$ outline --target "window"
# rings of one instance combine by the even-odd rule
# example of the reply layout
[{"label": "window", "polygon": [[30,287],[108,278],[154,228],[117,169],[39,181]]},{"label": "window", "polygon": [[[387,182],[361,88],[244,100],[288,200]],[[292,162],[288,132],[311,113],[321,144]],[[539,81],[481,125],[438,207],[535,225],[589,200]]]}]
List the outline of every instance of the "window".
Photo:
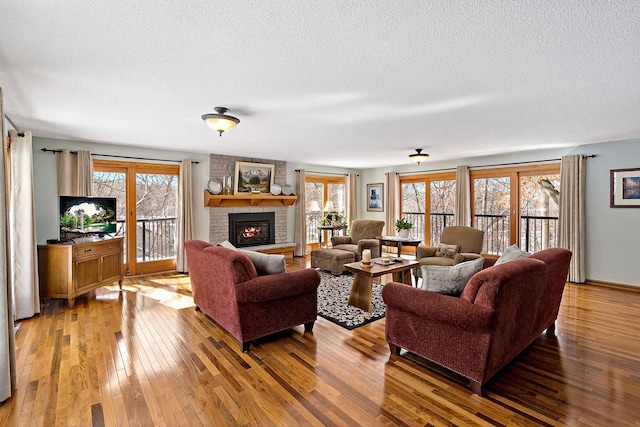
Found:
[{"label": "window", "polygon": [[502,253],[512,242],[510,225],[511,221],[511,176],[490,176],[486,177],[478,176],[472,178],[473,184],[472,188],[473,200],[472,206],[473,212],[473,227],[485,231],[482,253],[495,254]]},{"label": "window", "polygon": [[535,252],[552,247],[556,248],[559,212],[559,198],[560,176],[557,172],[552,174],[528,175],[520,176],[520,247],[529,252]]},{"label": "window", "polygon": [[415,176],[400,177],[401,197],[401,216],[413,224],[411,235],[420,238],[432,245],[439,243],[442,230],[445,226],[453,225],[455,198],[455,173],[447,173],[443,174],[434,174]]},{"label": "window", "polygon": [[[343,217],[346,215],[346,176],[334,176],[306,175],[305,180],[305,198],[306,204],[305,208],[307,244],[318,244],[318,227],[323,217],[329,213],[335,213]],[[329,211],[325,210],[330,207]]]},{"label": "window", "polygon": [[559,184],[560,180],[560,164],[545,165],[511,168],[471,170],[472,191],[473,227],[484,230],[485,234],[482,253],[499,255],[510,245],[517,244],[526,251],[533,252],[556,246],[557,237]]},{"label": "window", "polygon": [[[526,251],[533,252],[556,246],[557,238],[559,183],[560,183],[560,164],[554,164],[492,169],[470,170],[471,184],[472,226],[485,232],[482,252],[488,254],[500,254],[510,245],[517,244]],[[401,198],[401,215],[413,224],[412,235],[421,238],[431,246],[438,244],[443,227],[454,225],[455,193],[456,189],[455,172],[446,173],[404,176],[400,176]]]}]

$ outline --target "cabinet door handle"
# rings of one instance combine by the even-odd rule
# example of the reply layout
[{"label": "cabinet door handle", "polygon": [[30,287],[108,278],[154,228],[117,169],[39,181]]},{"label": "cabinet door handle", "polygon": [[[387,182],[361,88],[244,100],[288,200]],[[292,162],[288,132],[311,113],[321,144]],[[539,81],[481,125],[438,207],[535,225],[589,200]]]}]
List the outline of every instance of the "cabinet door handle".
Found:
[{"label": "cabinet door handle", "polygon": [[84,253],[88,253],[92,252],[92,249],[86,249],[85,248]]},{"label": "cabinet door handle", "polygon": [[109,245],[109,249],[111,249],[115,246],[112,244],[111,244]]}]

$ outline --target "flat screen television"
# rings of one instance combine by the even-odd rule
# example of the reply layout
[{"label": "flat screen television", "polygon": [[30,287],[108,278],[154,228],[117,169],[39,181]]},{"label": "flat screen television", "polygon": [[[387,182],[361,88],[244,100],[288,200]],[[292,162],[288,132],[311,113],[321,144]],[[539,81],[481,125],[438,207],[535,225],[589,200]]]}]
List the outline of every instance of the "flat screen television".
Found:
[{"label": "flat screen television", "polygon": [[60,240],[97,234],[101,235],[116,232],[116,198],[106,197],[66,196],[59,196]]}]

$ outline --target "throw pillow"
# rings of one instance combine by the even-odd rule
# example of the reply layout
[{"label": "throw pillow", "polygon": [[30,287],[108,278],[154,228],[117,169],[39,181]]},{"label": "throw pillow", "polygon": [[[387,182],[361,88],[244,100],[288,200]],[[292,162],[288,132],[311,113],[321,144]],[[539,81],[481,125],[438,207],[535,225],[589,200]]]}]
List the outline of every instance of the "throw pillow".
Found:
[{"label": "throw pillow", "polygon": [[421,267],[422,281],[421,289],[447,295],[453,295],[457,296],[461,294],[464,288],[471,277],[482,269],[484,262],[482,257],[477,259],[460,263],[453,266],[440,266],[424,265]]},{"label": "throw pillow", "polygon": [[238,250],[234,245],[227,240],[224,241],[218,244],[218,246],[233,250]]},{"label": "throw pillow", "polygon": [[527,257],[531,254],[525,251],[523,251],[516,245],[512,245],[505,250],[497,260],[494,265],[498,265],[507,262],[515,260],[521,258]]},{"label": "throw pillow", "polygon": [[238,251],[246,256],[251,260],[255,267],[257,272],[260,276],[273,274],[277,274],[286,272],[286,264],[284,255],[272,254],[266,254],[258,252],[240,249]]},{"label": "throw pillow", "polygon": [[439,242],[435,255],[439,257],[454,258],[457,253],[458,253],[459,249],[459,245],[451,245],[440,243]]}]

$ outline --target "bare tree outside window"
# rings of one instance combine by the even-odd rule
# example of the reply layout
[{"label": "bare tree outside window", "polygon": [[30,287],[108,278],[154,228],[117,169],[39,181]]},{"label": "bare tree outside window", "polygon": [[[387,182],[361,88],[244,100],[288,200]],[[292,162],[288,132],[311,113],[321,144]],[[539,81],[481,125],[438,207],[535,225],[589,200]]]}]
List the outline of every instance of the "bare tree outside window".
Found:
[{"label": "bare tree outside window", "polygon": [[[144,174],[138,173],[136,177],[136,232],[137,243],[136,254],[138,261],[143,261],[174,258],[176,255],[175,251],[177,203],[178,184],[176,175],[154,174]],[[121,172],[104,172],[96,171],[93,175],[93,195],[103,197],[115,197],[117,201],[117,220],[118,224],[116,235],[121,236],[126,236],[126,220],[127,216],[126,193],[126,174]]]},{"label": "bare tree outside window", "polygon": [[346,186],[343,184],[335,184],[329,183],[327,186],[328,193],[327,196],[327,200],[331,201],[333,205],[336,212],[344,216],[346,212]]},{"label": "bare tree outside window", "polygon": [[[340,215],[343,219],[346,212],[346,179],[342,177],[311,176],[307,175],[305,185],[305,196],[306,204],[305,209],[307,244],[313,244],[318,243],[319,236],[318,229],[324,216],[330,213]],[[331,202],[332,210],[326,213],[325,209],[327,202]]]},{"label": "bare tree outside window", "polygon": [[126,263],[127,244],[125,220],[126,222],[126,177],[124,173],[118,172],[93,172],[92,194],[97,197],[116,197],[116,219],[117,223],[115,235],[123,237],[123,258]]},{"label": "bare tree outside window", "polygon": [[494,254],[502,253],[509,245],[510,241],[510,218],[509,214],[510,206],[510,177],[492,177],[490,178],[478,178],[474,180],[474,228],[485,231],[483,246],[483,253]]},{"label": "bare tree outside window", "polygon": [[433,247],[440,242],[440,238],[442,231],[445,227],[453,225],[455,209],[456,185],[455,180],[438,180],[430,182],[430,243]]},{"label": "bare tree outside window", "polygon": [[139,261],[154,260],[176,257],[175,246],[175,241],[177,234],[177,210],[178,184],[176,175],[137,173],[136,178],[136,206],[137,240],[138,244],[137,255]]},{"label": "bare tree outside window", "polygon": [[533,252],[557,246],[557,228],[559,213],[559,200],[560,174],[550,175],[524,176],[520,178],[520,247],[529,252]]},{"label": "bare tree outside window", "polygon": [[317,228],[323,215],[324,201],[324,184],[317,182],[305,182],[305,198],[306,204],[305,208],[306,224],[306,235],[308,244],[314,243],[318,243],[318,233]]},{"label": "bare tree outside window", "polygon": [[[439,243],[441,233],[443,228],[453,224],[453,220],[455,201],[455,180],[424,180],[426,181],[406,182],[401,184],[402,198],[402,216],[413,224],[412,233],[413,237],[424,237],[426,231],[429,244],[434,245]],[[424,209],[427,198],[426,189],[429,188],[429,210]],[[425,229],[428,223],[428,230]]]}]

